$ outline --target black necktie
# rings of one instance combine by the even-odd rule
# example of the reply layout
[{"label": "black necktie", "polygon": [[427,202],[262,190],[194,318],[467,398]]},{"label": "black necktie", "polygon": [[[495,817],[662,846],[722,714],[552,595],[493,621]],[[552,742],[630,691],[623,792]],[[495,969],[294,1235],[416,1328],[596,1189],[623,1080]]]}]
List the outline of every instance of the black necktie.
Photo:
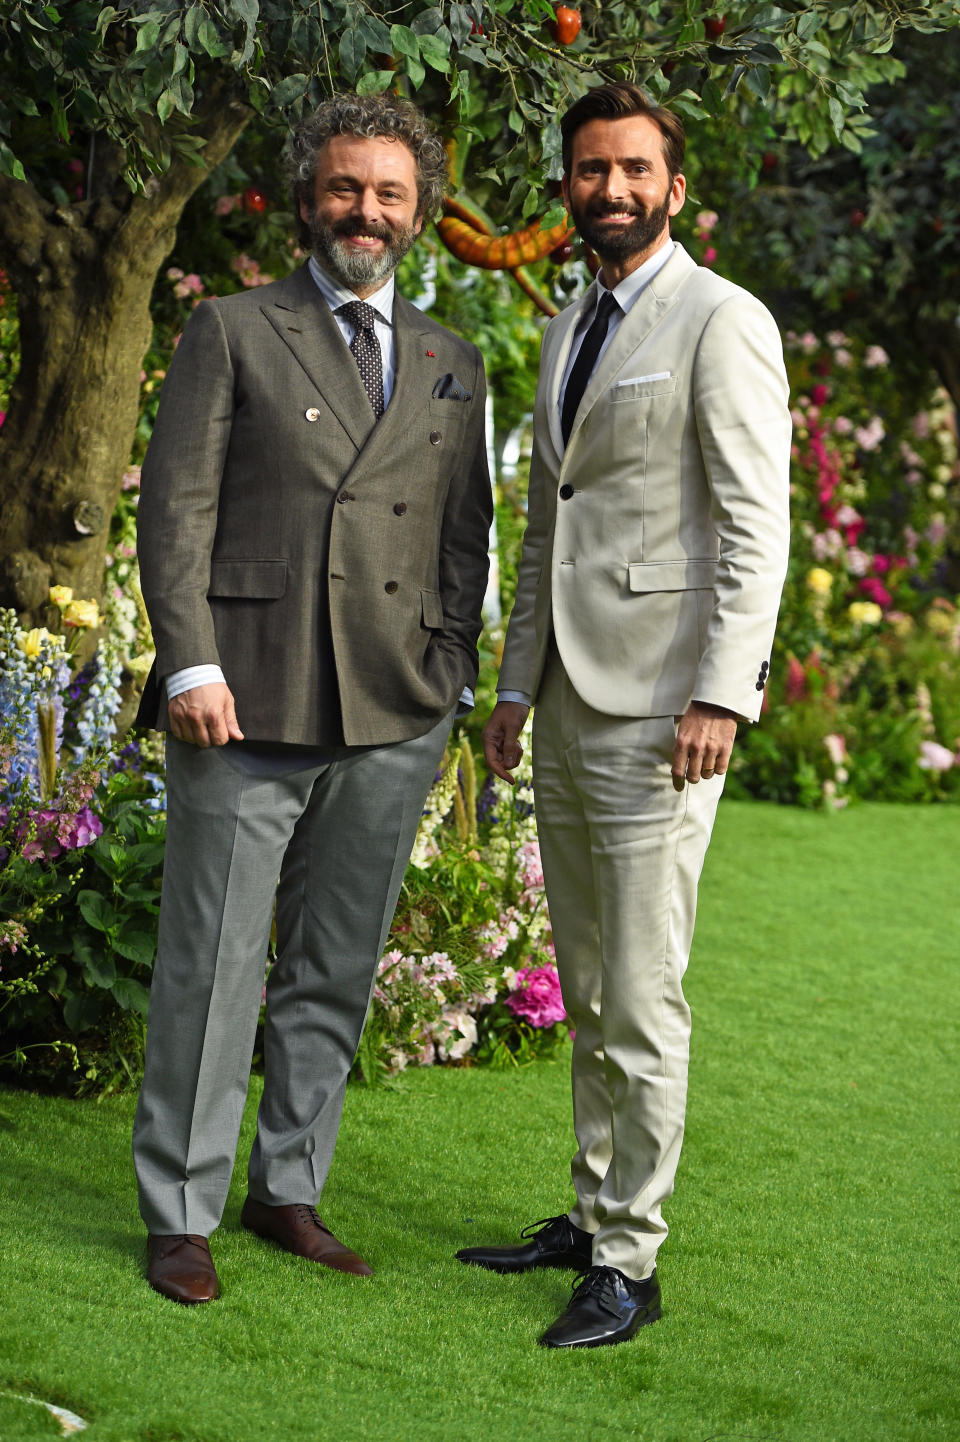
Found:
[{"label": "black necktie", "polygon": [[591,377],[606,336],[610,317],[619,306],[611,291],[603,291],[595,316],[582,341],[567,382],[561,414],[561,427],[563,439],[566,446],[584,392]]},{"label": "black necktie", "polygon": [[381,348],[374,327],[378,312],[371,306],[359,299],[340,306],[337,313],[346,317],[354,327],[354,336],[349,347],[356,361],[362,381],[377,420],[384,414],[383,362]]}]

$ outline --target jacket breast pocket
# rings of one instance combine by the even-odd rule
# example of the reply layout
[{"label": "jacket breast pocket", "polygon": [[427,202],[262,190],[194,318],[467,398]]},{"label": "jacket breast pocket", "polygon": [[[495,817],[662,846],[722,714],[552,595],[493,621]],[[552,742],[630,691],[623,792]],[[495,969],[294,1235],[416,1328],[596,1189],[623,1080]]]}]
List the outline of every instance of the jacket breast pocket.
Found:
[{"label": "jacket breast pocket", "polygon": [[283,559],[253,559],[231,558],[212,561],[208,597],[216,599],[222,598],[253,599],[279,599],[284,595],[287,583],[287,561]]},{"label": "jacket breast pocket", "polygon": [[676,391],[679,377],[675,374],[666,374],[635,378],[625,378],[608,392],[608,398],[612,403],[619,404],[639,401],[655,397],[672,395]]}]

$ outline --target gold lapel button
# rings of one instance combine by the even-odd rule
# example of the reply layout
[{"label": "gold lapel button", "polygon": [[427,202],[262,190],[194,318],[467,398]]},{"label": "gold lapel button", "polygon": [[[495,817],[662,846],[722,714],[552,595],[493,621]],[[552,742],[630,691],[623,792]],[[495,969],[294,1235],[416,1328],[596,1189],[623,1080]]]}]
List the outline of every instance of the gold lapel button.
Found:
[{"label": "gold lapel button", "polygon": [[315,407],[310,407],[305,412],[305,418],[307,421],[312,423],[318,421],[320,417],[320,413],[319,409]]}]

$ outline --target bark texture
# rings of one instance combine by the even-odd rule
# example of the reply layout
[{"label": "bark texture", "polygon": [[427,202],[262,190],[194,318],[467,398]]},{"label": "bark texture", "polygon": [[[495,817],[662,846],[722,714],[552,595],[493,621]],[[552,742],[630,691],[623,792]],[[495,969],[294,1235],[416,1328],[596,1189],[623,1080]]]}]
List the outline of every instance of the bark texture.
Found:
[{"label": "bark texture", "polygon": [[151,338],[150,299],[157,272],[173,246],[179,217],[187,200],[236,141],[251,113],[246,107],[217,98],[208,102],[193,133],[206,137],[202,167],[179,159],[141,195],[131,194],[120,178],[122,156],[100,147],[93,191],[84,201],[65,207],[44,199],[33,185],[0,177],[0,258],[16,293],[20,323],[21,363],[0,437],[0,604],[15,607],[25,624],[43,624],[50,584],[68,584],[80,596],[100,598],[109,525],[129,458],[138,415],[141,364]]}]

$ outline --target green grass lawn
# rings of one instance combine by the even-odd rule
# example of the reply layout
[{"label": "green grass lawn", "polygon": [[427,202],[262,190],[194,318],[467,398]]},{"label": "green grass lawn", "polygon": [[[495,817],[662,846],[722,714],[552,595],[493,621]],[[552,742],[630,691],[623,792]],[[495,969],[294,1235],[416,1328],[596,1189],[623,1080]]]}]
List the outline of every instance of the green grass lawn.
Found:
[{"label": "green grass lawn", "polygon": [[[704,878],[698,934],[687,984],[695,1025],[687,1139],[660,1264],[665,1317],[623,1347],[562,1354],[537,1348],[535,1338],[566,1303],[570,1273],[501,1278],[453,1262],[458,1245],[514,1237],[521,1225],[569,1206],[568,1160],[572,1145],[566,1061],[514,1071],[434,1070],[405,1075],[392,1090],[351,1089],[323,1215],[376,1268],[372,1281],[341,1277],[276,1251],[239,1230],[243,1165],[213,1247],[224,1289],[219,1304],[181,1309],[147,1289],[128,1147],[134,1098],[78,1103],[6,1091],[0,1101],[9,1123],[0,1134],[0,1388],[64,1405],[87,1420],[89,1442],[575,1442],[883,1442],[960,1438],[957,1269],[960,1256],[958,1025],[960,809],[871,806],[828,816],[733,802],[723,805]],[[48,1412],[0,1395],[1,1442],[62,1435]],[[240,1151],[245,1160],[259,1088],[253,1084]]]}]

